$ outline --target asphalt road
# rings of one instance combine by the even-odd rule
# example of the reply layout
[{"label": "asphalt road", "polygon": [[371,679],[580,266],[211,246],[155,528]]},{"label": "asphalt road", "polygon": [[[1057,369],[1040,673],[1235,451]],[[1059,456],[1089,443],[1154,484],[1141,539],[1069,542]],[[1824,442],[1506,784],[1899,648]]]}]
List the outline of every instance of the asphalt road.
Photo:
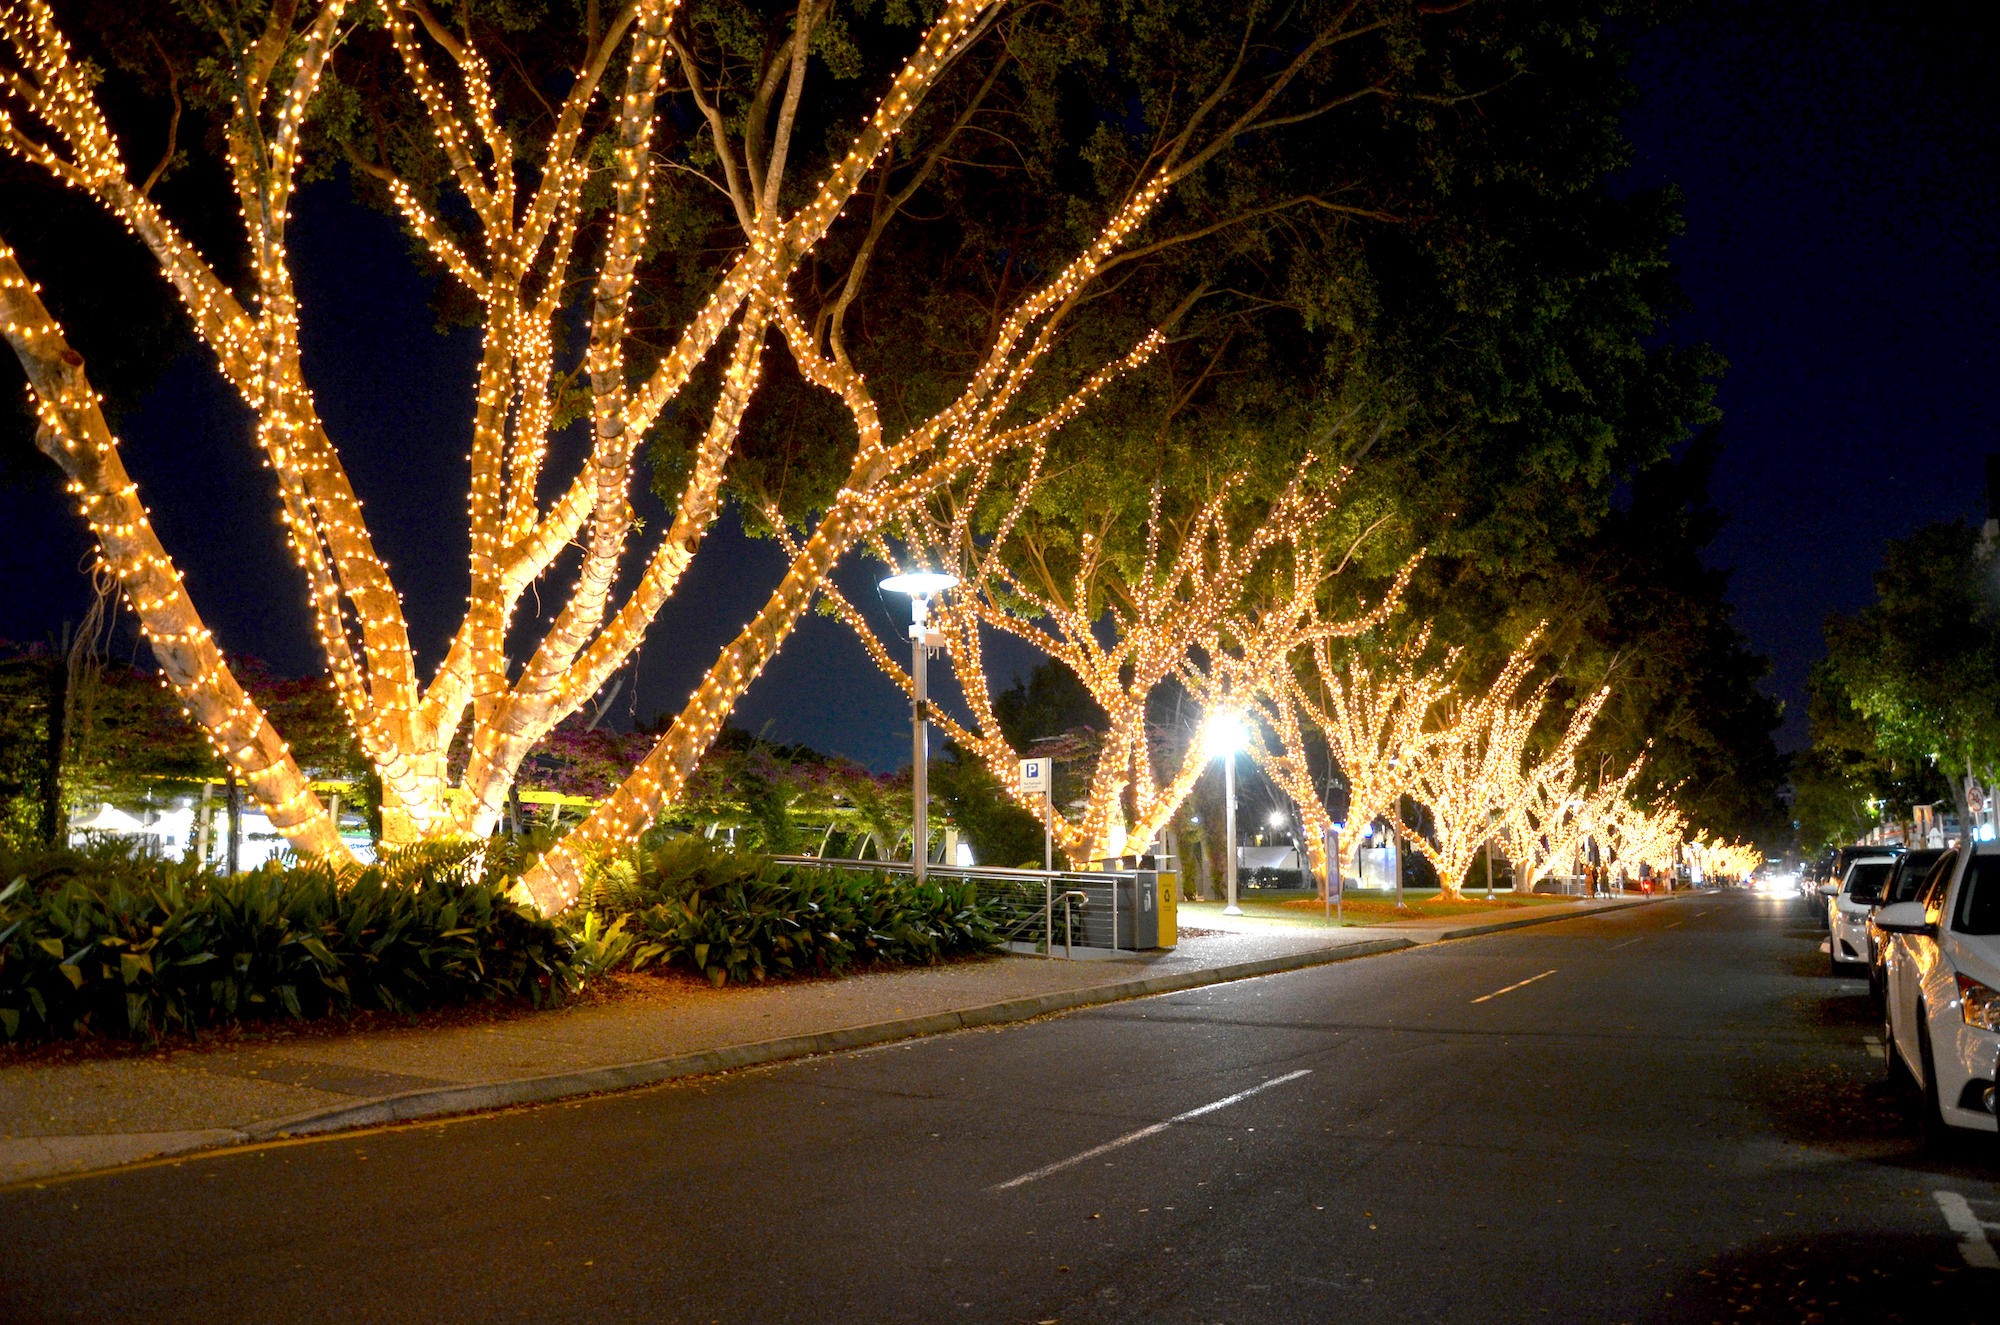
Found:
[{"label": "asphalt road", "polygon": [[1908,1106],[1884,1084],[1864,985],[1829,978],[1803,903],[1712,895],[1045,1020],[492,1117],[259,1147],[0,1193],[0,1319],[11,1321],[1131,1321],[2000,1321],[2000,1220],[2000,1157],[1983,1144],[1942,1161],[1924,1156]]}]

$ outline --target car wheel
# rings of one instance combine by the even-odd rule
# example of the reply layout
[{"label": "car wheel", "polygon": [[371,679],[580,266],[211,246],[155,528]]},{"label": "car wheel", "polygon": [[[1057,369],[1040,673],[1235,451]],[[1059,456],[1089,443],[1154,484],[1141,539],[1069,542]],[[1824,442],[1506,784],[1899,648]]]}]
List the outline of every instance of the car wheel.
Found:
[{"label": "car wheel", "polygon": [[1886,975],[1884,967],[1880,963],[1870,962],[1868,969],[1868,981],[1871,1000],[1878,1011],[1884,1011],[1886,1024]]},{"label": "car wheel", "polygon": [[1881,1037],[1884,1051],[1886,1076],[1891,1086],[1900,1092],[1914,1089],[1917,1084],[1896,1046],[1892,1020],[1885,1010],[1883,1020]]},{"label": "car wheel", "polygon": [[1957,1139],[1955,1132],[1943,1119],[1934,1060],[1924,1012],[1920,1007],[1918,1011],[1918,1047],[1923,1076],[1920,1104],[1922,1133],[1925,1150],[1935,1156],[1944,1157],[1950,1155],[1955,1147]]}]

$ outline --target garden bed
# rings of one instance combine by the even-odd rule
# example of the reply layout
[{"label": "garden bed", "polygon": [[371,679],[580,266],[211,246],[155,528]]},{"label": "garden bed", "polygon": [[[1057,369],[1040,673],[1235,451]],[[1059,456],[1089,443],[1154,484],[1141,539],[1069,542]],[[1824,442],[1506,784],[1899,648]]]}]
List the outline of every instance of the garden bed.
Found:
[{"label": "garden bed", "polygon": [[597,863],[578,905],[556,919],[537,916],[507,895],[527,853],[517,841],[498,840],[416,848],[363,870],[340,874],[323,865],[269,866],[233,878],[119,849],[0,857],[0,1021],[0,1044],[75,1042],[193,1043],[219,1033],[242,1037],[274,1027],[433,1024],[498,1017],[617,991],[627,972],[670,972],[711,985],[839,974],[858,967],[936,962],[995,950],[995,931],[969,888],[856,872],[805,871],[679,838]]}]

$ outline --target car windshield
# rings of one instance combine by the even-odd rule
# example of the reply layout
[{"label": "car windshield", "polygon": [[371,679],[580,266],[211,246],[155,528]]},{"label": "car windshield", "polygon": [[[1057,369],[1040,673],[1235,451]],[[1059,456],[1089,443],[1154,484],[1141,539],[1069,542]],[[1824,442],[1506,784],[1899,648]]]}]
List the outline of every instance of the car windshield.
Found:
[{"label": "car windshield", "polygon": [[1880,901],[1883,887],[1896,866],[1893,860],[1870,860],[1855,864],[1848,874],[1847,893],[1850,901],[1873,904]]},{"label": "car windshield", "polygon": [[1967,866],[1957,901],[1952,928],[1959,933],[1970,935],[2000,935],[2000,856],[1981,855],[1974,858]]}]

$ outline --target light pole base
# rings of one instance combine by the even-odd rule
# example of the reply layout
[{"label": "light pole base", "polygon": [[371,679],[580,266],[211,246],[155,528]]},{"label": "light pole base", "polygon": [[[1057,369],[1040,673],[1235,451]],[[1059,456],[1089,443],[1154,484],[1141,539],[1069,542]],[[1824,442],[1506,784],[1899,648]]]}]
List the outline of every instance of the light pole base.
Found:
[{"label": "light pole base", "polygon": [[1228,916],[1240,916],[1244,914],[1240,906],[1234,904],[1230,904],[1224,908],[1221,914]]}]

